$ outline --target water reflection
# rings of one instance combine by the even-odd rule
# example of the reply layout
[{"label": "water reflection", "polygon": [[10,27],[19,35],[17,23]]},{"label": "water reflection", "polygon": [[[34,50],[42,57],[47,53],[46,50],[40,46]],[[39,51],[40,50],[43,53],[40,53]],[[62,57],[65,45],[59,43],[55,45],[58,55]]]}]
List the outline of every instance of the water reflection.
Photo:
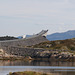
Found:
[{"label": "water reflection", "polygon": [[9,72],[22,71],[33,71],[44,72],[48,72],[48,73],[52,72],[53,74],[54,75],[75,75],[75,62],[58,62],[44,61],[22,61],[18,60],[14,61],[7,60],[7,61],[0,60],[0,75],[5,75],[9,73]]},{"label": "water reflection", "polygon": [[7,60],[7,61],[0,60],[0,66],[75,66],[75,62],[57,62],[45,61],[30,61],[32,60],[28,61],[22,61],[18,60],[14,61]]}]

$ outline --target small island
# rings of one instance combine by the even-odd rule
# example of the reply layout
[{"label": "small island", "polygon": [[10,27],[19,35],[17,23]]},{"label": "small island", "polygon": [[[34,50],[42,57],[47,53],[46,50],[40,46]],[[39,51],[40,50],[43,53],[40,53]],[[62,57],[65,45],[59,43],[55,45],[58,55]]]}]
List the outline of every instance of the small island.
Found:
[{"label": "small island", "polygon": [[22,72],[15,72],[11,73],[10,71],[9,75],[54,75],[51,73],[45,73],[37,72],[29,71],[26,71]]}]

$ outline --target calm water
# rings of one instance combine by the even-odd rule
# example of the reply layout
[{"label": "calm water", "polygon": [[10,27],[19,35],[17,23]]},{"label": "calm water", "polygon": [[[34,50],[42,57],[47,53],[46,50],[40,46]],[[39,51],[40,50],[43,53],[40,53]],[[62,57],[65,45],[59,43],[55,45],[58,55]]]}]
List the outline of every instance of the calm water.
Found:
[{"label": "calm water", "polygon": [[53,74],[54,75],[75,75],[75,62],[58,62],[44,61],[11,61],[7,60],[9,61],[4,61],[0,60],[0,75],[6,75],[10,72],[21,71],[31,71],[44,72],[48,72],[48,73],[52,72]]}]

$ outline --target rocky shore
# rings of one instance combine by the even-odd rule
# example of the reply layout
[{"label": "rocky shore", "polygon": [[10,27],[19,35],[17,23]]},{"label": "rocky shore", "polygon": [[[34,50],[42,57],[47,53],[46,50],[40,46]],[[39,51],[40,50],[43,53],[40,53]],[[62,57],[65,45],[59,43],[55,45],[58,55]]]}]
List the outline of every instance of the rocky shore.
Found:
[{"label": "rocky shore", "polygon": [[36,55],[38,56],[34,58],[37,58],[35,60],[41,59],[54,61],[75,61],[75,54],[70,52],[65,52],[53,51],[52,52],[48,51],[44,51],[42,52],[38,55]]},{"label": "rocky shore", "polygon": [[[34,48],[22,48],[22,49],[20,48],[20,50],[18,48],[15,51],[15,47],[13,51],[14,51],[14,55],[13,54],[8,54],[4,52],[4,50],[0,49],[0,60],[52,60],[52,61],[75,61],[75,55],[73,51],[69,51],[69,50],[47,50],[47,49],[38,49],[38,48],[37,49],[34,49]],[[15,55],[15,52],[16,52],[16,55]],[[18,49],[18,50],[17,50]],[[19,50],[19,51],[18,51]],[[17,52],[16,51],[17,51]],[[20,54],[20,55],[19,54]]]}]

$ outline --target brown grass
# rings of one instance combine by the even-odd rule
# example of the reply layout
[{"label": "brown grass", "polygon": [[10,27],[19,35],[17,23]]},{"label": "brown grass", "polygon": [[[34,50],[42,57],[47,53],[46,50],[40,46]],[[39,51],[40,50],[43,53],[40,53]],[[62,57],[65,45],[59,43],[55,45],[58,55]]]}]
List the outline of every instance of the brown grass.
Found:
[{"label": "brown grass", "polygon": [[[35,48],[39,48],[52,49],[58,49],[71,50],[75,50],[75,39],[74,38],[72,39],[61,40],[53,41],[49,41],[38,44],[37,44],[31,47]],[[48,46],[49,44],[49,48]]]},{"label": "brown grass", "polygon": [[37,72],[29,71],[25,71],[23,72],[17,72],[11,73],[10,71],[9,75],[54,75],[52,74],[48,73],[50,74],[44,73]]}]

